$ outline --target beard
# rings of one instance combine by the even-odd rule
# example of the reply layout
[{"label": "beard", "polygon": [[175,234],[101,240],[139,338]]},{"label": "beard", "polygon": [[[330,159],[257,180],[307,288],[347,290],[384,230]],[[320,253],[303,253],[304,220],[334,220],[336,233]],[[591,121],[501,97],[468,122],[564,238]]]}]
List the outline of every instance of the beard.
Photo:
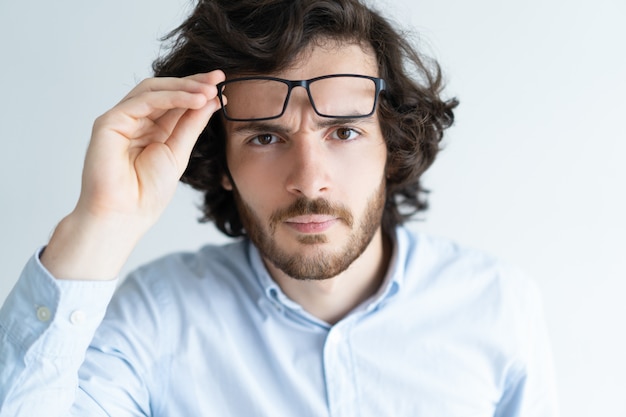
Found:
[{"label": "beard", "polygon": [[[250,239],[258,249],[264,259],[292,278],[300,280],[322,280],[331,278],[346,270],[355,260],[361,256],[380,227],[385,203],[385,182],[384,178],[369,199],[357,225],[354,217],[348,208],[340,204],[331,203],[324,199],[314,199],[300,198],[289,206],[275,211],[271,215],[266,228],[260,218],[248,204],[243,200],[234,186],[233,193],[242,223]],[[321,246],[329,240],[325,234],[308,234],[297,237],[300,245],[318,245],[306,255],[280,247],[276,238],[276,229],[284,220],[295,216],[312,214],[331,215],[343,222],[349,231],[348,242],[337,251],[330,252]]]}]

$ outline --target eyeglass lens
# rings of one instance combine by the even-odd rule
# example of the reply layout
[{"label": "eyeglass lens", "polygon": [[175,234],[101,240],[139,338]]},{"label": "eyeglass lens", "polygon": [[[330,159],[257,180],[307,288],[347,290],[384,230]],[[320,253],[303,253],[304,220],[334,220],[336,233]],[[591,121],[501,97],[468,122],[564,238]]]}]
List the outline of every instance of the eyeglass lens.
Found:
[{"label": "eyeglass lens", "polygon": [[[373,111],[376,99],[376,84],[372,79],[347,76],[339,76],[315,80],[309,84],[309,90],[314,108],[320,115],[330,117],[352,117],[368,115]],[[228,117],[234,119],[260,119],[276,117],[282,114],[286,101],[289,88],[288,84],[280,81],[260,79],[253,79],[249,80],[237,80],[226,84],[224,93],[229,98],[225,110]],[[290,94],[294,96],[299,89],[295,86]]]}]

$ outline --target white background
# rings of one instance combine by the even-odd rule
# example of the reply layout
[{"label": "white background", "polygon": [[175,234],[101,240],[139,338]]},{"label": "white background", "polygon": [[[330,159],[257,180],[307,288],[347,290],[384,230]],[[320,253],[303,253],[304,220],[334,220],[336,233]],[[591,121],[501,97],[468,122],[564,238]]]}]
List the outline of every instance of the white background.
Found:
[{"label": "white background", "polygon": [[[542,290],[554,349],[563,417],[626,416],[626,301],[626,259],[624,255],[626,155],[626,3],[622,0],[529,0],[521,3],[498,0],[388,0],[376,4],[403,27],[417,31],[422,47],[441,61],[448,81],[447,95],[461,98],[456,121],[446,140],[446,148],[425,179],[431,192],[431,210],[414,227],[482,249],[515,263],[534,276]],[[1,255],[0,302],[6,298],[24,263],[47,238],[60,218],[71,210],[79,192],[81,167],[93,119],[117,102],[139,80],[150,75],[150,63],[159,52],[159,38],[183,20],[189,5],[183,0],[137,0],[26,2],[0,0],[0,137]],[[198,196],[183,186],[161,221],[142,241],[128,263],[127,270],[171,250],[194,249],[207,241],[224,241],[211,226],[196,224]]]}]

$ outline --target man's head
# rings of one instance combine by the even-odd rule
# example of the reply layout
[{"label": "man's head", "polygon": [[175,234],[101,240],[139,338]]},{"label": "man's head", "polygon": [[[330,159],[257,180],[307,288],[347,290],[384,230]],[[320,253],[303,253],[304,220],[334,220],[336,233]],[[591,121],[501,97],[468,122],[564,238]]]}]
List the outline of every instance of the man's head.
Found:
[{"label": "man's head", "polygon": [[[418,211],[426,208],[420,176],[434,161],[444,129],[452,123],[455,101],[444,102],[439,96],[442,88],[440,71],[435,63],[430,68],[404,37],[389,22],[357,0],[242,0],[234,2],[227,0],[201,0],[190,18],[171,34],[172,48],[169,54],[154,63],[156,76],[182,76],[218,69],[225,71],[227,79],[248,75],[276,75],[300,64],[309,49],[317,45],[358,46],[364,51],[372,51],[377,75],[385,81],[385,91],[381,94],[377,111],[377,119],[387,149],[383,191],[385,197],[382,224],[384,230],[388,230]],[[226,126],[222,114],[216,113],[198,141],[182,180],[205,193],[204,220],[214,220],[219,229],[231,236],[245,235],[244,225],[237,209],[236,193],[228,185],[232,179],[226,156]],[[224,177],[231,179],[224,188]]]}]

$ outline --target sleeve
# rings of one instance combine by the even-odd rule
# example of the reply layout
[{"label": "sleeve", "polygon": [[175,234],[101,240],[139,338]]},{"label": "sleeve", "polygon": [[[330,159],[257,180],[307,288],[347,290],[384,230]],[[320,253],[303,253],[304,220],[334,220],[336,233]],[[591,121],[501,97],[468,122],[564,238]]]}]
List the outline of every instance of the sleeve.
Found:
[{"label": "sleeve", "polygon": [[117,280],[101,282],[57,280],[40,264],[38,251],[27,263],[18,281],[0,310],[0,417],[67,416],[72,405],[80,399],[82,408],[90,411],[81,415],[100,416],[99,406],[86,396],[77,396],[78,372],[94,334],[101,322],[116,287]]},{"label": "sleeve", "polygon": [[519,360],[509,369],[504,392],[498,404],[494,417],[559,417],[558,399],[555,374],[551,348],[540,296],[538,289],[533,285],[530,289],[528,298],[529,302],[519,339],[522,353]]},{"label": "sleeve", "polygon": [[[120,286],[108,307],[107,312],[87,351],[85,360],[79,371],[79,397],[85,397],[101,406],[106,412],[105,416],[126,417],[139,417],[160,415],[161,399],[167,397],[164,393],[170,383],[169,372],[172,345],[175,341],[168,319],[172,314],[171,299],[168,289],[167,280],[159,279],[164,271],[158,267],[138,270],[128,276]],[[92,415],[84,407],[89,401],[77,401],[72,409],[72,416]]]}]

